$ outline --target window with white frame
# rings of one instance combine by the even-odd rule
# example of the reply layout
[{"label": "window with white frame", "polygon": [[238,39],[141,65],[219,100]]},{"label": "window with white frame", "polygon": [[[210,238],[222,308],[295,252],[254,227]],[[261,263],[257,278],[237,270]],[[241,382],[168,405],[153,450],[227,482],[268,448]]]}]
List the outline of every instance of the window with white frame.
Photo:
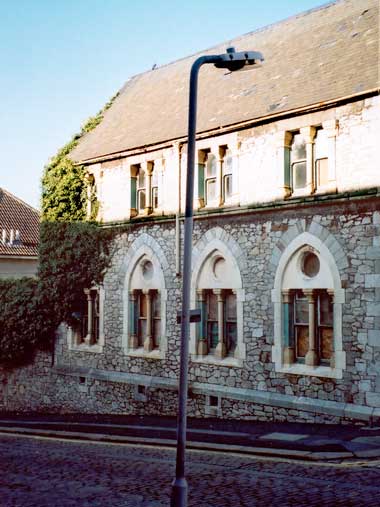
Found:
[{"label": "window with white frame", "polygon": [[129,351],[136,351],[141,350],[146,353],[161,349],[161,345],[163,322],[163,314],[165,310],[165,301],[162,300],[162,292],[163,288],[162,284],[163,278],[157,265],[155,266],[151,258],[144,256],[138,260],[138,261],[132,272],[129,285],[128,298],[128,347]]},{"label": "window with white frame", "polygon": [[340,378],[345,364],[345,355],[342,349],[342,304],[344,300],[344,291],[341,287],[339,274],[331,255],[324,245],[317,240],[312,240],[315,246],[306,243],[302,244],[302,236],[312,237],[307,233],[303,233],[300,240],[294,240],[294,251],[290,245],[284,253],[277,270],[274,289],[272,295],[275,306],[275,344],[273,348],[273,357],[276,367],[280,371]]},{"label": "window with white frame", "polygon": [[137,197],[137,208],[138,214],[140,214],[144,213],[146,206],[146,171],[140,166],[139,165],[137,176],[137,187],[136,191]]},{"label": "window with white frame", "polygon": [[328,186],[329,182],[329,170],[328,147],[328,139],[326,131],[323,128],[319,127],[316,129],[316,133],[314,141],[314,176],[315,186],[316,190],[324,188]]},{"label": "window with white frame", "polygon": [[226,148],[224,152],[222,167],[222,199],[224,203],[228,202],[232,198],[233,192],[233,159],[232,155],[231,150]]},{"label": "window with white frame", "polygon": [[216,207],[226,203],[230,203],[233,196],[233,177],[234,159],[231,151],[226,144],[218,147],[216,153],[208,149],[199,150],[198,155],[198,202],[199,207],[207,206],[210,207]]},{"label": "window with white frame", "polygon": [[130,293],[131,318],[130,323],[130,345],[132,349],[136,349],[142,347],[147,351],[158,349],[160,345],[161,327],[161,314],[160,295],[157,290],[140,290],[132,289]]},{"label": "window with white frame", "polygon": [[198,291],[198,306],[201,310],[201,321],[198,326],[198,334],[197,338],[199,343],[198,348],[201,354],[213,354],[221,358],[228,356],[233,356],[236,346],[237,330],[236,295],[233,290],[223,289],[204,289]]},{"label": "window with white frame", "polygon": [[293,139],[291,149],[290,163],[291,179],[291,184],[293,191],[306,188],[307,182],[307,163],[306,142],[304,137],[301,133],[297,132],[293,134]]},{"label": "window with white frame", "polygon": [[155,166],[153,169],[152,175],[151,194],[151,204],[152,210],[153,212],[158,209],[158,190],[159,192],[158,185],[158,172]]},{"label": "window with white frame", "polygon": [[207,157],[205,169],[205,189],[206,205],[209,204],[214,203],[217,198],[218,193],[217,190],[217,158],[213,153],[209,152]]},{"label": "window with white frame", "polygon": [[291,139],[290,145],[285,145],[285,164],[289,166],[285,168],[285,187],[289,187],[291,195],[296,195],[313,192],[326,189],[330,183],[329,166],[329,145],[327,133],[321,126],[313,127],[306,127],[288,134]]},{"label": "window with white frame", "polygon": [[244,347],[242,340],[243,289],[241,287],[241,277],[235,262],[228,256],[215,249],[206,259],[197,275],[197,284],[195,298],[195,304],[200,309],[201,319],[195,329],[195,353],[198,358],[222,360],[242,359]]}]

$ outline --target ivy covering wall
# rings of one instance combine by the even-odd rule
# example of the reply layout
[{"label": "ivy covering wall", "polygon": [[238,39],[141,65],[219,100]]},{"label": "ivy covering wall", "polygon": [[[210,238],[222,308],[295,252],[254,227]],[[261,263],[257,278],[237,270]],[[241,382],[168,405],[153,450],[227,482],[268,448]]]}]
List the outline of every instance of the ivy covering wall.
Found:
[{"label": "ivy covering wall", "polygon": [[[42,181],[42,220],[40,232],[39,267],[37,279],[28,278],[8,280],[0,280],[0,366],[10,368],[32,362],[36,350],[52,347],[56,330],[61,322],[71,323],[74,313],[79,309],[84,289],[101,283],[110,257],[110,246],[112,242],[112,231],[101,228],[93,221],[94,217],[87,217],[87,198],[86,175],[84,166],[74,164],[70,157],[70,153],[77,145],[82,137],[96,127],[102,121],[104,112],[112,105],[116,94],[95,117],[89,119],[80,132],[54,156],[44,170]],[[94,201],[91,209],[96,210],[96,205]]]},{"label": "ivy covering wall", "polygon": [[[117,93],[95,117],[91,117],[82,128],[80,133],[75,135],[70,142],[60,149],[45,168],[42,178],[42,197],[41,202],[42,216],[42,220],[53,221],[81,221],[86,219],[87,190],[85,169],[83,165],[75,165],[69,156],[70,152],[77,146],[81,138],[87,133],[91,131],[102,121],[105,111],[110,108],[112,104],[118,95]],[[95,202],[91,209],[96,209]],[[90,217],[91,220],[97,217]],[[96,199],[95,194],[92,199]]]}]

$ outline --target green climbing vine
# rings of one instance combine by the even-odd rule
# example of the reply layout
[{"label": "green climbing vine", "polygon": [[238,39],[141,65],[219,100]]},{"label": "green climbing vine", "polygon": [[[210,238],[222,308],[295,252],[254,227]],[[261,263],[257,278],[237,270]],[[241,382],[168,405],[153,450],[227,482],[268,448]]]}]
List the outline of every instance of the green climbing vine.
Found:
[{"label": "green climbing vine", "polygon": [[[80,306],[84,289],[101,283],[111,255],[110,250],[113,233],[110,229],[101,228],[94,222],[89,221],[86,215],[87,193],[87,186],[84,167],[73,163],[69,154],[78,144],[81,138],[96,127],[102,121],[104,112],[112,105],[116,94],[95,117],[89,119],[79,133],[56,154],[45,168],[42,179],[42,220],[40,234],[39,269],[37,278],[29,278],[6,280],[0,280],[0,366],[8,368],[30,363],[38,349],[48,348],[52,346],[56,330],[61,322],[71,323],[72,316]],[[95,215],[97,207],[95,187],[92,187],[90,197]]]},{"label": "green climbing vine", "polygon": [[[77,146],[81,138],[86,134],[91,131],[102,121],[105,111],[110,108],[112,104],[118,95],[117,93],[96,116],[89,118],[79,133],[74,136],[71,141],[61,148],[58,152],[45,167],[42,178],[42,200],[41,204],[42,214],[42,219],[49,221],[81,221],[86,219],[86,212],[87,190],[84,167],[73,163],[69,156],[71,151]],[[92,209],[97,210],[95,192],[92,196]]]}]

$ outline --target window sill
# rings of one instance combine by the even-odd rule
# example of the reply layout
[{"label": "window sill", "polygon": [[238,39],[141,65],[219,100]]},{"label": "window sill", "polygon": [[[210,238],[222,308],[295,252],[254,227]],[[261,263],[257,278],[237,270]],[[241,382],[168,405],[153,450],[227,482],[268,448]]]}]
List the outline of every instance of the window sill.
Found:
[{"label": "window sill", "polygon": [[316,377],[335,378],[342,378],[342,370],[338,368],[332,368],[329,366],[323,366],[319,365],[314,367],[303,364],[297,363],[298,364],[284,365],[280,367],[276,367],[275,372],[297,375],[312,376]]},{"label": "window sill", "polygon": [[69,349],[72,351],[85,352],[98,353],[102,353],[103,351],[103,346],[98,344],[89,345],[82,343],[83,344],[72,345]]},{"label": "window sill", "polygon": [[126,355],[130,357],[135,357],[149,359],[162,359],[164,358],[164,354],[162,350],[156,349],[153,350],[149,352],[145,351],[141,346],[141,348],[135,349],[130,349],[126,350]]},{"label": "window sill", "polygon": [[216,366],[236,367],[243,368],[243,360],[235,357],[227,357],[220,359],[210,354],[203,356],[199,355],[191,354],[191,361],[195,363],[215,365]]}]

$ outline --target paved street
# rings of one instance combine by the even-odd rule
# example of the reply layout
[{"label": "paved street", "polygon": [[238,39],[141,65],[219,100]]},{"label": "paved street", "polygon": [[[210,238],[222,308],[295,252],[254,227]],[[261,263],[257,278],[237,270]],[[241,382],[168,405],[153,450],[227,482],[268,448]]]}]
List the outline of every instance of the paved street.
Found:
[{"label": "paved street", "polygon": [[[127,507],[156,507],[169,505],[170,485],[174,472],[174,450],[95,443],[64,441],[1,435],[0,440],[1,463],[0,486],[0,507]],[[337,464],[328,463],[315,464],[264,459],[228,454],[216,454],[193,451],[188,453],[189,461],[187,472],[190,485],[189,507],[270,506],[355,506],[378,507],[380,503],[380,461]]]}]

